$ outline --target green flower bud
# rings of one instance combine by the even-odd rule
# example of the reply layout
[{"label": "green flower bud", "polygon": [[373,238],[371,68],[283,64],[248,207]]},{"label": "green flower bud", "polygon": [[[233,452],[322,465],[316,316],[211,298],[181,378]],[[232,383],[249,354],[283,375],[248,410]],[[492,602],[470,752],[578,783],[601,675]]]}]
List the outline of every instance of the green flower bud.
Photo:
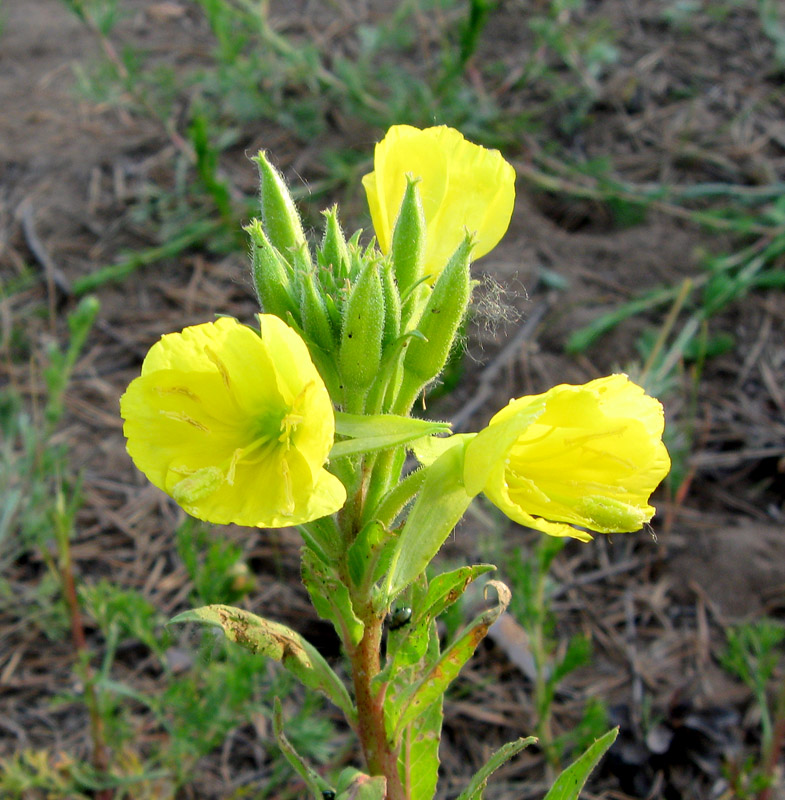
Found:
[{"label": "green flower bud", "polygon": [[265,233],[260,220],[254,219],[243,229],[249,234],[251,242],[252,274],[255,291],[262,310],[286,320],[288,311],[299,324],[300,314],[296,288],[292,281],[294,271],[281,254],[272,244]]},{"label": "green flower bud", "polygon": [[302,305],[303,327],[307,339],[329,354],[337,350],[337,340],[330,319],[324,298],[315,276],[311,271],[298,277],[302,293]]},{"label": "green flower bud", "polygon": [[336,284],[340,284],[349,274],[350,258],[345,237],[338,221],[337,212],[337,206],[334,205],[331,209],[322,212],[325,218],[325,231],[320,252],[322,265],[332,271]]},{"label": "green flower bud", "polygon": [[265,231],[274,247],[288,260],[290,250],[298,247],[306,241],[301,221],[293,200],[283,177],[269,162],[264,151],[260,151],[252,160],[256,162],[259,169],[260,179],[260,201],[262,218]]},{"label": "green flower bud", "polygon": [[471,237],[466,236],[438,278],[416,328],[425,338],[414,337],[409,341],[404,359],[404,378],[396,406],[399,413],[404,403],[407,411],[421,389],[440,374],[447,361],[457,332],[469,303],[472,287],[469,268],[471,251],[473,244]]},{"label": "green flower bud", "polygon": [[399,337],[401,330],[401,303],[397,285],[390,264],[386,262],[381,268],[381,278],[384,300],[385,316],[382,343],[383,351]]},{"label": "green flower bud", "polygon": [[407,184],[392,236],[391,255],[397,281],[401,295],[405,296],[414,285],[423,277],[426,236],[426,222],[417,184],[420,179],[407,175]]},{"label": "green flower bud", "polygon": [[339,358],[341,374],[343,379],[347,410],[356,413],[362,410],[364,399],[378,371],[381,362],[383,333],[385,320],[384,295],[377,262],[371,262],[366,265],[353,288],[345,306]]}]

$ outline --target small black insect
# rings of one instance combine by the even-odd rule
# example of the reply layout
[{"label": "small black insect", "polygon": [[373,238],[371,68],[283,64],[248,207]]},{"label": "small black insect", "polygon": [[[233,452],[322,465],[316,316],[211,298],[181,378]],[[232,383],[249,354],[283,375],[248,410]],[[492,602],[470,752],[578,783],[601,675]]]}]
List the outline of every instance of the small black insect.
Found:
[{"label": "small black insect", "polygon": [[389,616],[388,630],[393,631],[399,630],[410,622],[412,615],[412,609],[409,607],[399,607]]},{"label": "small black insect", "polygon": [[323,800],[335,800],[336,795],[333,790],[323,790],[322,793]]}]

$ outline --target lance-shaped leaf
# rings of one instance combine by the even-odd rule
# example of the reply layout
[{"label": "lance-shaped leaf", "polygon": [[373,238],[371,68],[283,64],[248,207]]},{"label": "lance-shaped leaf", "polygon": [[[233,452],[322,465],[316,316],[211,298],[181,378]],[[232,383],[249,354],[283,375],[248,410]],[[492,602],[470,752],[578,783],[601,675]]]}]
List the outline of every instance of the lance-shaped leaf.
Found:
[{"label": "lance-shaped leaf", "polygon": [[336,416],[336,433],[350,438],[335,443],[330,453],[330,458],[373,452],[406,444],[424,437],[450,431],[450,424],[393,415],[363,415],[338,412]]},{"label": "lance-shaped leaf", "polygon": [[404,785],[408,790],[408,796],[420,800],[431,800],[435,794],[438,778],[440,738],[443,720],[443,694],[420,716],[418,720],[405,731],[401,751],[401,763]]},{"label": "lance-shaped leaf", "polygon": [[526,747],[538,741],[536,737],[526,737],[506,744],[494,753],[485,765],[475,774],[467,787],[456,800],[481,800],[489,778],[496,770]]},{"label": "lance-shaped leaf", "polygon": [[575,761],[561,773],[543,800],[577,800],[584,785],[589,775],[601,758],[614,742],[619,732],[619,728],[614,728],[596,741]]},{"label": "lance-shaped leaf", "polygon": [[323,800],[323,791],[330,791],[329,786],[325,780],[309,767],[285,736],[283,729],[283,717],[280,699],[276,696],[274,699],[273,728],[276,741],[282,753],[291,766],[302,778],[315,800]]},{"label": "lance-shaped leaf", "polygon": [[390,699],[386,706],[387,713],[385,721],[394,741],[398,741],[405,726],[425,712],[433,702],[437,701],[471,656],[491,626],[506,608],[510,600],[510,591],[503,583],[496,581],[489,581],[488,586],[494,587],[498,595],[498,602],[494,607],[477,616],[461,634],[421,676],[417,683],[403,691],[400,695]]},{"label": "lance-shaped leaf", "polygon": [[387,645],[387,665],[379,677],[385,681],[394,677],[398,669],[414,664],[424,656],[427,647],[430,625],[433,620],[460,597],[471,582],[481,575],[496,569],[493,565],[482,564],[464,567],[439,575],[431,580],[424,598],[413,606],[414,611],[410,622],[399,637],[393,634],[389,635]]},{"label": "lance-shaped leaf", "polygon": [[183,612],[170,620],[169,624],[192,622],[220,627],[228,639],[240,645],[251,652],[271,658],[279,662],[307,687],[322,692],[343,711],[350,724],[354,724],[356,713],[349,695],[344,685],[319,652],[299,634],[284,625],[260,617],[242,609],[219,604],[215,604]]},{"label": "lance-shaped leaf", "polygon": [[425,481],[398,540],[385,587],[386,596],[391,600],[422,572],[431,561],[463,515],[471,502],[471,498],[464,487],[463,480],[464,446],[460,444],[445,451],[427,470]]}]

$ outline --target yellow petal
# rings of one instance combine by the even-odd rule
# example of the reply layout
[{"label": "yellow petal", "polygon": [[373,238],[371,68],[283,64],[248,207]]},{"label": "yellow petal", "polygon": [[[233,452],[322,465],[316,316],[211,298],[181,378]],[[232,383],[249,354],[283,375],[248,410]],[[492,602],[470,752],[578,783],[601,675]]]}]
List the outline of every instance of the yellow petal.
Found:
[{"label": "yellow petal", "polygon": [[606,533],[638,530],[653,517],[654,509],[647,503],[650,495],[669,470],[670,460],[661,439],[664,421],[661,404],[621,374],[577,386],[560,385],[541,395],[519,398],[500,411],[467,447],[465,467],[467,489],[475,493],[481,486],[489,498],[514,520],[557,536],[568,535],[585,540],[592,537],[572,525]]},{"label": "yellow petal", "polygon": [[329,396],[299,335],[274,316],[260,315],[261,336],[233,319],[224,318],[163,337],[151,350],[142,366],[142,375],[131,383],[120,402],[128,451],[138,468],[157,486],[172,496],[189,514],[211,522],[273,527],[302,523],[337,511],[346,500],[343,485],[323,468],[334,439],[334,415]]},{"label": "yellow petal", "polygon": [[390,128],[385,137],[375,148],[374,171],[363,178],[364,185],[379,246],[386,254],[391,246],[392,234],[406,187],[406,174],[422,179],[418,185],[426,223],[425,269],[433,281],[463,240],[467,230],[475,236],[474,258],[484,256],[499,242],[509,225],[515,198],[515,171],[497,150],[489,150],[469,142],[456,130],[443,126],[421,129],[399,124]]}]

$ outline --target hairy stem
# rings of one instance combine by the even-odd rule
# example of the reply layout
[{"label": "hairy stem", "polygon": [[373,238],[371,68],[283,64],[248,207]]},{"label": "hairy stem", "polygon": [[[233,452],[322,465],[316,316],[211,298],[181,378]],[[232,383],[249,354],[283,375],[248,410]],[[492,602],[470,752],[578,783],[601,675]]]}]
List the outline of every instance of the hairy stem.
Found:
[{"label": "hairy stem", "polygon": [[350,653],[351,665],[358,719],[358,733],[370,775],[385,775],[387,782],[387,800],[408,800],[398,772],[398,755],[387,740],[384,723],[384,687],[373,690],[372,680],[380,672],[380,649],[383,617],[371,611],[366,617],[364,635],[358,646]]}]

